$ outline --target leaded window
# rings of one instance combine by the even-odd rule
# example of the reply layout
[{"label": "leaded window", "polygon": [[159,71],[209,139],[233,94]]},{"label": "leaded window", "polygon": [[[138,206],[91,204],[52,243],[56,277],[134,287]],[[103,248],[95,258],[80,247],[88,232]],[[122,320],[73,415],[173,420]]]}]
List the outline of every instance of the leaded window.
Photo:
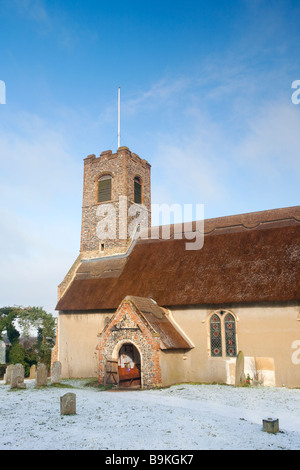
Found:
[{"label": "leaded window", "polygon": [[221,321],[220,317],[216,314],[215,314],[211,317],[210,324],[211,348],[211,355],[217,357],[222,356],[222,348],[221,327]]},{"label": "leaded window", "polygon": [[214,313],[210,318],[210,352],[212,357],[221,357],[224,355],[227,357],[234,357],[237,355],[236,332],[236,323],[234,315],[229,312],[221,310]]},{"label": "leaded window", "polygon": [[235,320],[232,314],[228,313],[224,318],[225,332],[226,354],[228,356],[236,356],[236,337],[235,324]]}]

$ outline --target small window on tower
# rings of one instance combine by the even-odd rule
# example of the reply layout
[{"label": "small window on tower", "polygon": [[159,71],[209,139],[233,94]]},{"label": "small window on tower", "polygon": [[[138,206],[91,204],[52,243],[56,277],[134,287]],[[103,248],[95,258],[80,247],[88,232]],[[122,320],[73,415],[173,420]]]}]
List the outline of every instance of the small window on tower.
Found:
[{"label": "small window on tower", "polygon": [[139,177],[135,177],[134,180],[134,202],[138,204],[141,204],[142,202],[142,189],[141,180]]},{"label": "small window on tower", "polygon": [[112,179],[110,175],[103,175],[98,181],[98,185],[97,200],[99,203],[102,202],[110,201],[111,199],[111,181]]}]

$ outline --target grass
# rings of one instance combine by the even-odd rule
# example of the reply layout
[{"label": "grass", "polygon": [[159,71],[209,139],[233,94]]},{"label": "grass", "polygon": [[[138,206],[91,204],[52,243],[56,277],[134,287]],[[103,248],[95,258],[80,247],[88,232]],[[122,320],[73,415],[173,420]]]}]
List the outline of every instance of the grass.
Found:
[{"label": "grass", "polygon": [[84,386],[86,387],[90,387],[95,388],[100,391],[105,391],[114,389],[116,387],[112,384],[110,384],[104,385],[99,383],[98,380],[99,379],[91,379],[87,381]]},{"label": "grass", "polygon": [[55,388],[74,388],[74,386],[70,384],[64,383],[50,383],[49,386]]}]

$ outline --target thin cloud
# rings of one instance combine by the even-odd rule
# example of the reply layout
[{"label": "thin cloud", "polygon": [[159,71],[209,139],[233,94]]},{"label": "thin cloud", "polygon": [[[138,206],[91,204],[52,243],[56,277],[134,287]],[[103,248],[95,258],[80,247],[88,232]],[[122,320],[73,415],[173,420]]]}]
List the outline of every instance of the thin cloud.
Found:
[{"label": "thin cloud", "polygon": [[98,38],[98,31],[92,31],[88,28],[84,27],[76,22],[63,5],[58,8],[43,0],[4,0],[4,4],[6,11],[20,16],[25,21],[31,22],[42,39],[51,40],[58,44],[62,49],[73,52],[77,46],[81,46],[83,35],[92,45]]},{"label": "thin cloud", "polygon": [[2,206],[0,218],[1,271],[0,275],[1,289],[0,301],[1,305],[16,304],[54,305],[56,301],[56,288],[73,262],[79,249],[80,225],[80,209],[82,194],[82,168],[71,155],[68,143],[64,137],[63,132],[52,128],[49,123],[34,115],[20,113],[10,118],[10,122],[0,134],[1,162],[0,182]]},{"label": "thin cloud", "polygon": [[40,0],[14,0],[11,2],[11,6],[14,7],[16,12],[24,17],[39,23],[49,22],[50,18],[46,9],[44,1]]},{"label": "thin cloud", "polygon": [[123,106],[128,114],[133,114],[138,112],[142,109],[152,109],[177,102],[181,95],[186,91],[190,84],[190,79],[187,77],[180,77],[173,80],[163,79],[153,84],[149,89],[139,92],[136,96],[125,101]]},{"label": "thin cloud", "polygon": [[300,177],[300,161],[299,157],[300,139],[300,116],[299,109],[291,104],[281,103],[267,103],[260,111],[248,124],[248,131],[235,150],[236,160],[242,165],[250,168],[254,171],[279,177],[287,172],[296,172]]}]

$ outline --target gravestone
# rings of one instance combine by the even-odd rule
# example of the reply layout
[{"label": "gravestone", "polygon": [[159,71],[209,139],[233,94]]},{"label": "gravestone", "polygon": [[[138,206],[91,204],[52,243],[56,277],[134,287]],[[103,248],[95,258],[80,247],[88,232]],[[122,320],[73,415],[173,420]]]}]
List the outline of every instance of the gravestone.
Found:
[{"label": "gravestone", "polygon": [[38,363],[36,370],[36,377],[35,386],[38,387],[47,386],[47,369],[46,365],[42,363]]},{"label": "gravestone", "polygon": [[61,381],[61,363],[60,361],[56,361],[52,364],[51,373],[51,383],[53,384],[62,382]]},{"label": "gravestone", "polygon": [[35,379],[36,375],[36,366],[35,364],[30,367],[30,372],[29,379]]},{"label": "gravestone", "polygon": [[264,419],[263,420],[263,431],[274,434],[278,432],[279,432],[279,421],[278,419],[270,418],[266,418]]},{"label": "gravestone", "polygon": [[4,342],[5,341],[0,340],[0,364],[6,364],[6,346]]},{"label": "gravestone", "polygon": [[60,397],[60,414],[65,415],[69,415],[76,414],[76,394],[74,393],[70,393],[70,392]]},{"label": "gravestone", "polygon": [[235,380],[235,386],[238,387],[245,386],[246,380],[244,370],[244,355],[242,351],[239,351],[239,352],[236,359],[236,363]]},{"label": "gravestone", "polygon": [[18,388],[22,389],[26,388],[26,384],[24,382],[24,369],[23,365],[18,363],[14,365],[11,372],[10,386],[11,390],[13,388]]},{"label": "gravestone", "polygon": [[6,385],[9,384],[10,384],[11,380],[11,374],[13,367],[13,365],[8,365],[6,369],[5,375],[4,376],[4,380]]}]

